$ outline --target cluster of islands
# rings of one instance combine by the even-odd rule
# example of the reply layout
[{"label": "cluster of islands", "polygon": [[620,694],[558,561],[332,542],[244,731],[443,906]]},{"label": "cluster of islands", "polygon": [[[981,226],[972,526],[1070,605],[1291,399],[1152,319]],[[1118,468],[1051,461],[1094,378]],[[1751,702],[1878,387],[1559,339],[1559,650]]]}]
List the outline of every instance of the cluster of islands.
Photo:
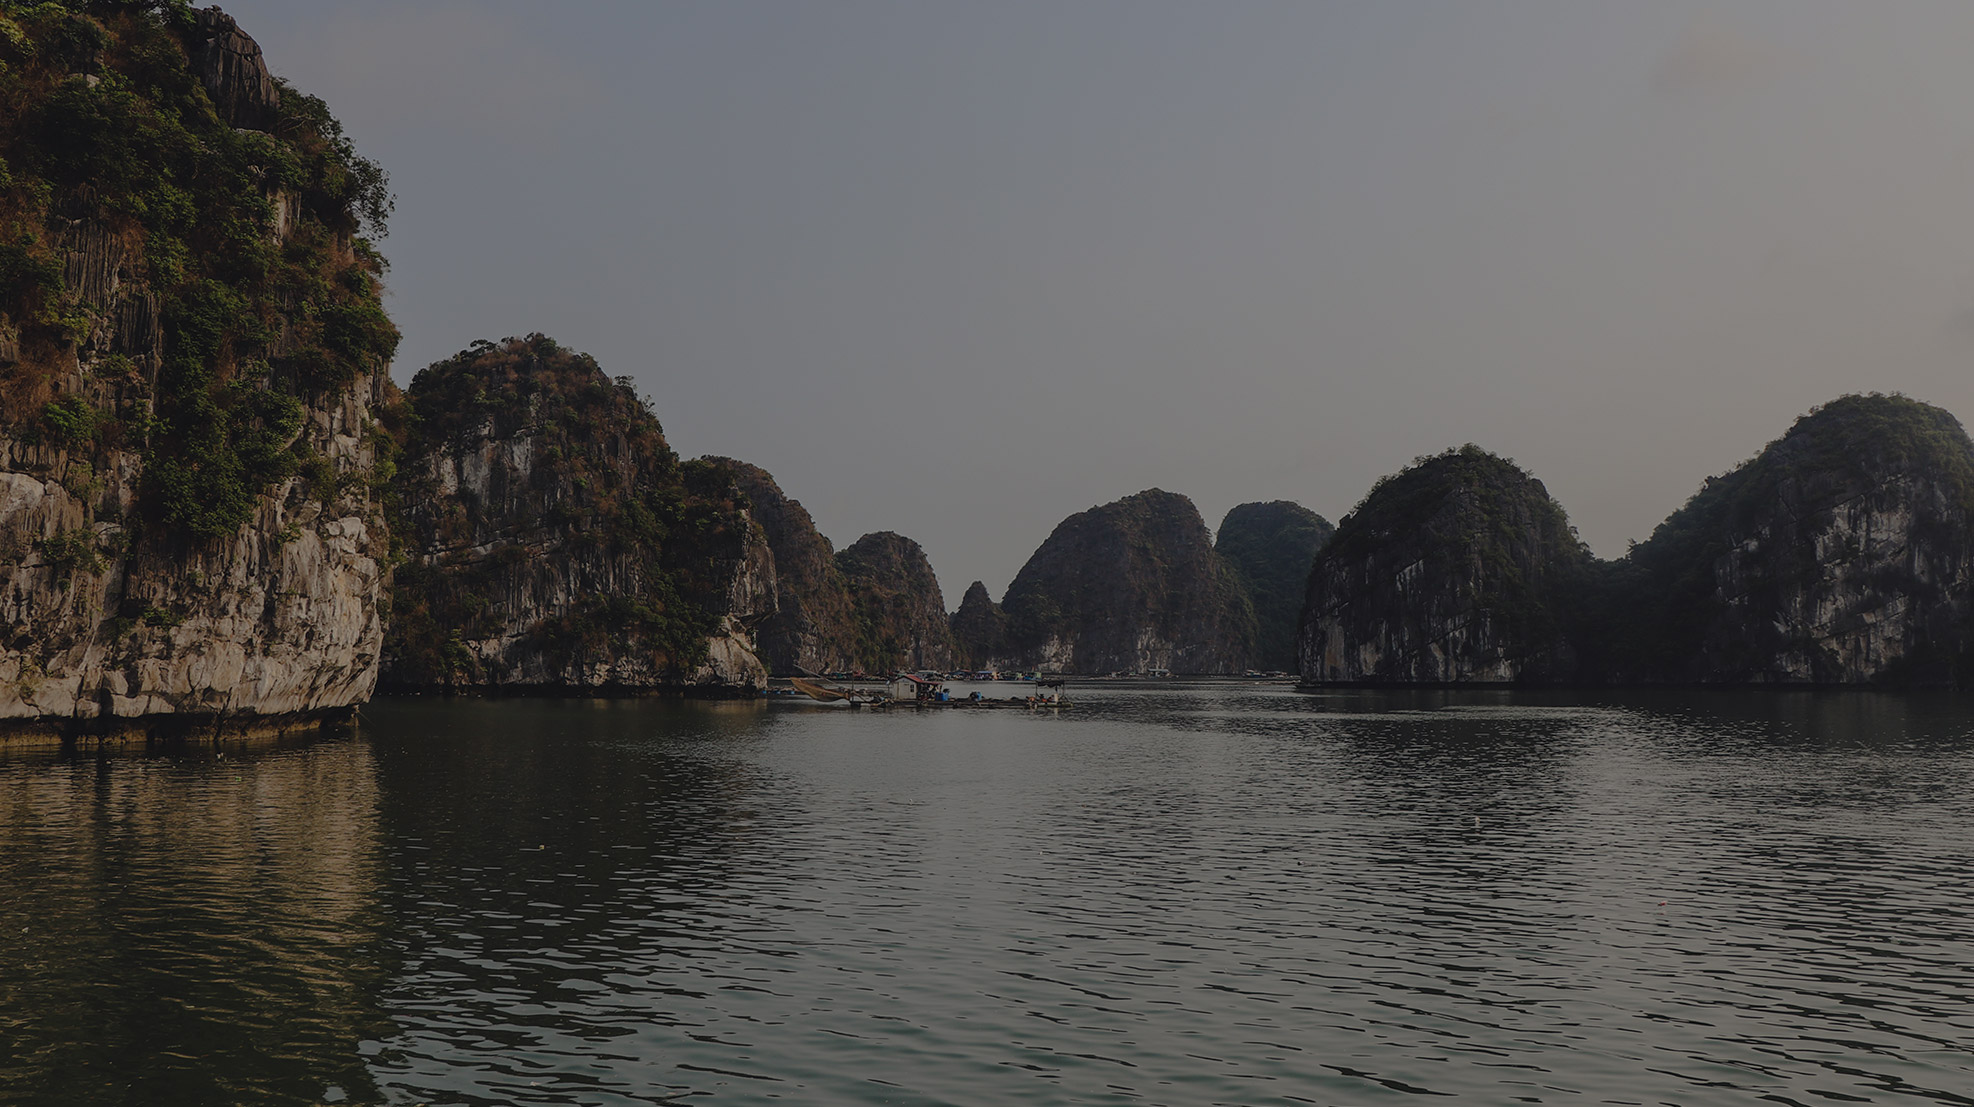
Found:
[{"label": "cluster of islands", "polygon": [[325,104],[272,77],[255,43],[222,12],[175,3],[0,4],[0,624],[0,728],[61,735],[275,724],[347,712],[381,690],[756,695],[771,674],[1006,669],[1074,674],[1283,672],[1313,684],[1626,684],[1959,685],[1974,680],[1974,446],[1948,412],[1902,396],[1846,395],[1810,412],[1734,471],[1713,479],[1622,559],[1594,558],[1539,480],[1504,458],[1462,445],[1381,480],[1337,526],[1293,502],[1243,504],[1211,531],[1186,496],[1146,490],[1068,517],[1035,552],[999,601],[975,581],[952,610],[920,545],[885,531],[836,549],[767,471],[730,457],[679,458],[630,380],[543,335],[475,343],[396,388],[387,373],[399,336],[383,309],[376,236],[391,208],[383,171],[357,154]]}]

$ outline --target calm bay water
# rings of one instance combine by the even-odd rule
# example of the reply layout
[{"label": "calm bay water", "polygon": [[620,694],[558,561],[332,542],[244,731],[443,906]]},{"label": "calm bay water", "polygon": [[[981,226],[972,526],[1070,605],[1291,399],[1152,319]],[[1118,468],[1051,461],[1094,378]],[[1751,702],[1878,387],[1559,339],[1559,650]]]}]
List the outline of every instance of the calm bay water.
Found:
[{"label": "calm bay water", "polygon": [[1311,695],[1231,683],[1081,690],[1074,710],[867,714],[776,704],[404,700],[375,703],[356,736],[155,756],[0,752],[0,1104],[225,1103],[1375,1104],[1443,1094],[1478,1103],[1974,1103],[1974,700],[1950,697],[1785,693]]}]

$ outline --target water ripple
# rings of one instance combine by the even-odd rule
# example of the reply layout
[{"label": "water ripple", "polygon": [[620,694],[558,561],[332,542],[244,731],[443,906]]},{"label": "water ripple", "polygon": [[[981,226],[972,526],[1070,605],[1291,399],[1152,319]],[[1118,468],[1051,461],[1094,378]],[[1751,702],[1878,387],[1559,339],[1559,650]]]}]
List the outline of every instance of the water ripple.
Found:
[{"label": "water ripple", "polygon": [[[655,1104],[677,1102],[1359,1104],[1453,1097],[1479,1102],[1974,1104],[1974,939],[1963,922],[1974,841],[1974,706],[1944,697],[1656,694],[1589,698],[1493,693],[1299,694],[1232,683],[1090,690],[1062,716],[973,711],[900,715],[665,704],[406,702],[376,705],[363,739],[216,759],[4,760],[2,933],[30,927],[0,963],[1,1101],[134,1102],[113,1080],[132,1072],[156,1101]],[[105,1043],[113,1060],[94,1063],[76,1041]]]}]

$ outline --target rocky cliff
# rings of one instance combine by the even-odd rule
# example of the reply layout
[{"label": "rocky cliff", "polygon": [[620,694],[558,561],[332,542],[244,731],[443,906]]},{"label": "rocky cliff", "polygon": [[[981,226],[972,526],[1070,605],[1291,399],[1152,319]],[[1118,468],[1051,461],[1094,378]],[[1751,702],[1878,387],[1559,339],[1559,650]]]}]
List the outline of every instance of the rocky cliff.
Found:
[{"label": "rocky cliff", "polygon": [[1956,419],[1945,411],[1902,396],[1843,396],[1799,419],[1784,436],[1733,472],[1714,479],[1631,553],[1610,625],[1610,678],[1745,683],[1963,683],[1974,678],[1968,655],[1974,635],[1974,446]]},{"label": "rocky cliff", "polygon": [[1254,632],[1253,617],[1236,577],[1214,551],[1211,535],[1190,499],[1155,488],[1075,515],[1060,523],[1019,572],[1003,600],[1009,647],[1008,664],[1086,674],[1163,668],[1180,674],[1240,673],[1249,665]]},{"label": "rocky cliff", "polygon": [[398,336],[381,309],[380,261],[360,232],[378,233],[391,204],[383,173],[356,153],[322,103],[284,86],[268,72],[256,44],[220,12],[135,5],[5,5],[0,7],[0,349],[0,726],[53,733],[247,724],[311,715],[363,702],[376,680],[386,542],[374,491],[388,473],[372,423]]},{"label": "rocky cliff", "polygon": [[1289,500],[1242,504],[1228,511],[1216,535],[1215,551],[1236,572],[1255,617],[1256,633],[1251,665],[1261,670],[1294,672],[1299,664],[1296,642],[1309,575],[1317,553],[1335,530],[1325,518]]},{"label": "rocky cliff", "polygon": [[873,673],[899,669],[933,669],[945,672],[953,666],[953,642],[941,590],[925,553],[917,542],[891,532],[879,532],[863,536],[836,556],[836,562],[847,587],[855,618],[855,655],[865,670]]},{"label": "rocky cliff", "polygon": [[1542,484],[1512,463],[1471,445],[1430,458],[1380,482],[1338,527],[1311,569],[1300,637],[1300,670],[1305,682],[1437,683],[1550,681],[1574,678],[1578,659],[1567,628],[1591,558]]},{"label": "rocky cliff", "polygon": [[515,691],[693,691],[706,694],[751,693],[766,681],[754,648],[753,628],[774,611],[775,571],[765,535],[749,516],[735,474],[717,461],[680,462],[627,377],[612,381],[592,359],[534,335],[501,343],[482,342],[417,374],[406,394],[414,417],[405,434],[399,505],[407,562],[398,570],[384,675],[387,686]]},{"label": "rocky cliff", "polygon": [[732,459],[712,458],[732,472],[748,500],[750,513],[765,533],[775,564],[777,610],[760,627],[761,657],[777,675],[855,671],[882,675],[896,669],[948,669],[953,663],[953,647],[942,595],[930,564],[918,543],[888,531],[866,536],[837,553],[799,501],[788,497],[765,469]]},{"label": "rocky cliff", "polygon": [[763,530],[775,563],[776,609],[757,630],[760,658],[777,675],[836,672],[864,667],[857,655],[856,618],[850,593],[830,541],[818,532],[811,516],[798,500],[787,497],[771,475],[757,466],[726,458],[711,458],[731,471],[748,501],[750,514]]},{"label": "rocky cliff", "polygon": [[960,667],[976,670],[992,668],[998,659],[1008,656],[1007,623],[1003,610],[992,598],[983,582],[975,581],[968,588],[959,607],[948,622],[954,642],[955,662]]}]

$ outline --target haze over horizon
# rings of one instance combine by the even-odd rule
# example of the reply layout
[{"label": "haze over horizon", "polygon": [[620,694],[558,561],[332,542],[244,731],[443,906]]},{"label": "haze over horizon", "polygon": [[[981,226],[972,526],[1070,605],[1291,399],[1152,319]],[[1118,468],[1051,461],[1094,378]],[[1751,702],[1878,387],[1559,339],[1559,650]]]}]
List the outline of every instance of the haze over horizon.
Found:
[{"label": "haze over horizon", "polygon": [[1599,555],[1619,556],[1699,487],[1777,438],[1800,413],[1849,391],[1900,391],[1963,415],[1974,413],[1974,112],[1974,4],[1902,0],[1865,7],[1831,0],[1744,0],[1740,3],[1422,0],[1407,5],[1141,2],[687,4],[235,0],[227,5],[281,76],[322,98],[394,182],[389,308],[404,333],[397,379],[478,339],[541,331],[640,381],[680,453],[736,456],[767,468],[841,549],[866,531],[895,530],[925,545],[951,609],[976,577],[998,597],[1032,551],[1066,515],[1154,486],[1189,495],[1213,528],[1239,502],[1289,498],[1337,521],[1384,474],[1466,441],[1514,458],[1546,484]]}]

